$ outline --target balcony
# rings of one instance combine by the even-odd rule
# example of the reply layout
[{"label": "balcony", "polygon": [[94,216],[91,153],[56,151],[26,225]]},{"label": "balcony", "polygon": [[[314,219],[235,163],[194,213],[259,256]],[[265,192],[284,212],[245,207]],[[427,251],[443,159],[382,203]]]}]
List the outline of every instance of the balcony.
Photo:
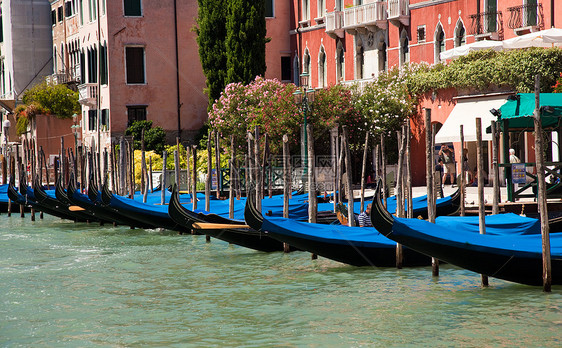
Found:
[{"label": "balcony", "polygon": [[511,15],[508,22],[508,27],[514,30],[517,35],[525,34],[534,31],[538,31],[544,29],[544,17],[542,5],[541,3],[537,4],[529,4],[511,7],[507,8]]},{"label": "balcony", "polygon": [[502,14],[501,10],[496,12],[483,12],[475,14],[470,15],[469,18],[471,19],[470,34],[475,36],[478,39],[503,40],[503,33],[504,35]]},{"label": "balcony", "polygon": [[349,34],[354,35],[358,32],[363,33],[370,31],[374,32],[376,28],[385,29],[388,27],[387,20],[387,5],[385,1],[378,1],[376,2],[370,3],[345,9],[344,14],[343,27]]},{"label": "balcony", "polygon": [[96,83],[85,83],[87,84],[82,84],[78,86],[79,98],[79,103],[91,107],[95,107],[97,103],[98,93],[98,87]]},{"label": "balcony", "polygon": [[47,76],[46,78],[46,82],[54,85],[65,84],[72,88],[71,85],[75,85],[80,83],[80,70],[78,65],[76,68],[68,70],[62,70],[57,73]]},{"label": "balcony", "polygon": [[344,23],[343,17],[344,18],[342,11],[331,12],[326,14],[326,33],[334,39],[339,38],[344,38],[344,31],[343,27]]},{"label": "balcony", "polygon": [[393,24],[397,26],[401,24],[406,25],[404,26],[409,26],[410,21],[409,6],[409,0],[388,0],[388,20]]}]

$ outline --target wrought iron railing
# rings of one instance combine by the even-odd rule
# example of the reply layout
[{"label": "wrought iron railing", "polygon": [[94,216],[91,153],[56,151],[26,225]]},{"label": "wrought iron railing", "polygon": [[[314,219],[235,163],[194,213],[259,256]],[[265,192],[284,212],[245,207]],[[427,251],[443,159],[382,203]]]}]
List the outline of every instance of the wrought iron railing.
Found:
[{"label": "wrought iron railing", "polygon": [[469,17],[471,20],[470,35],[482,35],[486,34],[497,33],[499,40],[503,40],[503,20],[501,10],[496,12],[483,12],[475,14],[470,15]]},{"label": "wrought iron railing", "polygon": [[541,3],[537,4],[528,4],[517,6],[507,8],[510,13],[510,17],[508,23],[508,27],[511,29],[516,29],[533,26],[533,27],[537,27],[540,29],[544,29],[544,17],[542,5]]}]

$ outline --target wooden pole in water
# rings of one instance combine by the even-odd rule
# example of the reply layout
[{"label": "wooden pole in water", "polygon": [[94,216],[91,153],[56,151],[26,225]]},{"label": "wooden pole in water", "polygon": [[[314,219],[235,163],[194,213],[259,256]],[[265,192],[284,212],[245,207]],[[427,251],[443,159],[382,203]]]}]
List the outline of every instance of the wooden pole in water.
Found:
[{"label": "wooden pole in water", "polygon": [[[466,189],[466,183],[465,160],[465,154],[464,149],[465,149],[464,132],[463,126],[461,123],[460,128],[460,132],[461,154],[461,163],[460,170],[461,176],[459,185],[460,193],[460,216],[465,216],[465,211]],[[468,161],[467,157],[466,161]]]},{"label": "wooden pole in water", "polygon": [[337,184],[336,188],[337,194],[337,202],[342,204],[344,195],[343,182],[343,174],[344,160],[345,152],[343,138],[343,132],[338,135],[339,150],[338,152],[339,154],[337,168]]},{"label": "wooden pole in water", "polygon": [[220,200],[221,194],[221,174],[220,155],[220,146],[219,139],[220,141],[220,136],[218,131],[216,131],[215,134],[215,157],[216,179],[216,198]]},{"label": "wooden pole in water", "polygon": [[2,169],[1,167],[2,173],[2,185],[5,185],[7,182],[7,178],[6,180],[7,174],[7,164],[6,166],[7,161],[7,157],[5,156],[3,156],[2,159]]},{"label": "wooden pole in water", "polygon": [[167,155],[167,151],[165,150],[164,149],[162,159],[163,157],[163,162],[161,176],[161,205],[165,204],[165,194],[167,185],[166,180],[166,171]]},{"label": "wooden pole in water", "polygon": [[[149,176],[148,176],[150,188],[150,191],[152,194],[154,190],[153,185],[153,171],[152,160],[152,156],[149,156]],[[189,176],[189,170],[188,172],[188,178]]]},{"label": "wooden pole in water", "polygon": [[261,200],[263,196],[263,182],[260,173],[260,166],[259,159],[260,149],[259,151],[260,145],[260,131],[259,126],[255,126],[254,137],[255,137],[254,142],[254,161],[255,171],[256,193],[256,207],[258,211],[261,211]]},{"label": "wooden pole in water", "polygon": [[333,181],[333,211],[336,212],[337,202],[337,184],[338,180],[337,178],[338,172],[337,168],[338,158],[338,138],[339,140],[338,133],[338,126],[331,130],[332,148],[332,159]]},{"label": "wooden pole in water", "polygon": [[192,192],[193,210],[197,210],[197,157],[197,149],[196,145],[192,145],[193,166],[193,171],[192,175],[193,175],[191,183],[192,185]]},{"label": "wooden pole in water", "polygon": [[253,148],[252,143],[253,137],[252,133],[248,131],[247,134],[248,152],[245,158],[245,184],[246,196],[249,196],[249,192],[251,191],[251,185],[255,185],[254,184],[253,161]]},{"label": "wooden pole in water", "polygon": [[405,128],[406,150],[406,159],[405,163],[406,167],[406,179],[407,201],[407,211],[406,218],[413,218],[413,197],[412,186],[411,163],[411,143],[410,138],[411,134],[410,129],[410,121],[407,119]]},{"label": "wooden pole in water", "polygon": [[538,199],[537,199],[540,217],[541,226],[542,244],[543,283],[543,291],[547,292],[551,292],[552,278],[550,242],[548,218],[545,175],[544,152],[544,147],[542,133],[540,98],[540,74],[535,75],[535,103],[534,118],[535,140],[535,153],[537,169],[538,193]]},{"label": "wooden pole in water", "polygon": [[347,192],[346,192],[348,204],[348,222],[350,227],[356,226],[355,220],[354,209],[354,199],[353,192],[351,154],[348,141],[348,133],[347,126],[342,126],[343,138],[343,146],[345,150],[345,162],[347,182]]},{"label": "wooden pole in water", "polygon": [[362,213],[365,209],[365,191],[366,177],[365,179],[366,173],[367,160],[368,150],[369,136],[369,132],[368,130],[366,131],[364,147],[362,164],[361,181],[360,203],[360,210]]},{"label": "wooden pole in water", "polygon": [[[291,183],[291,172],[290,157],[290,153],[287,133],[283,137],[283,174],[284,180],[283,191],[284,195],[283,208],[283,218],[289,218],[289,198],[292,184]],[[287,254],[290,250],[290,245],[287,243],[283,243],[284,251]]]},{"label": "wooden pole in water", "polygon": [[493,197],[492,214],[499,214],[500,191],[499,180],[498,152],[498,135],[495,121],[491,121],[492,137],[492,160],[493,182]]},{"label": "wooden pole in water", "polygon": [[385,209],[387,206],[387,183],[386,162],[386,156],[385,147],[384,134],[381,134],[380,137],[381,159],[381,168],[382,176],[381,174],[383,184],[382,197],[382,201],[384,205]]},{"label": "wooden pole in water", "polygon": [[262,180],[262,184],[260,189],[261,191],[261,195],[259,195],[263,198],[265,194],[264,192],[265,182],[266,173],[268,161],[269,143],[269,137],[267,133],[265,133],[264,138],[264,149],[262,159],[262,163],[261,167],[260,176]]},{"label": "wooden pole in water", "polygon": [[179,150],[175,150],[174,153],[174,159],[175,181],[178,191],[181,189],[180,174],[180,155]]},{"label": "wooden pole in water", "polygon": [[[435,224],[436,212],[435,203],[434,179],[433,156],[433,146],[431,120],[431,109],[425,109],[426,113],[425,112],[426,150],[426,182],[427,188],[428,210],[428,221]],[[439,276],[439,262],[436,258],[432,257],[432,272],[433,276]]]},{"label": "wooden pole in water", "polygon": [[[187,166],[186,171],[186,175],[187,181],[186,183],[187,187],[187,191],[191,192],[192,195],[193,193],[191,190],[191,147],[192,146],[188,145],[186,147],[186,166]],[[192,197],[193,199],[193,194]]]},{"label": "wooden pole in water", "polygon": [[207,174],[205,186],[205,209],[208,213],[210,210],[210,196],[212,181],[212,142],[213,134],[211,130],[208,131],[207,154]]},{"label": "wooden pole in water", "polygon": [[145,188],[146,182],[145,184],[145,179],[144,172],[146,165],[145,148],[144,133],[144,129],[142,129],[141,134],[141,168],[140,183],[141,191],[143,194],[143,202],[146,203],[144,196]]},{"label": "wooden pole in water", "polygon": [[235,177],[236,168],[235,170],[235,146],[234,137],[232,134],[230,137],[230,151],[229,170],[230,174],[229,197],[229,218],[232,219],[234,218],[234,207],[235,185],[236,180]]},{"label": "wooden pole in water", "polygon": [[[485,210],[484,187],[484,159],[483,150],[482,133],[482,129],[481,118],[475,118],[476,126],[477,148],[477,158],[478,164],[477,168],[478,182],[479,218],[479,228],[480,234],[486,234],[485,217]],[[482,286],[486,287],[489,285],[488,276],[483,274],[481,275],[482,281]]]},{"label": "wooden pole in water", "polygon": [[123,136],[120,137],[119,158],[120,165],[119,174],[119,182],[120,194],[123,195],[125,194],[126,186],[126,181],[125,183],[126,177],[125,173],[126,169],[126,161],[125,154],[126,156],[125,147],[125,141]]},{"label": "wooden pole in water", "polygon": [[308,162],[308,174],[309,208],[309,223],[317,223],[317,202],[315,170],[314,138],[312,125],[308,123],[307,128],[307,134],[308,142],[307,140]]}]

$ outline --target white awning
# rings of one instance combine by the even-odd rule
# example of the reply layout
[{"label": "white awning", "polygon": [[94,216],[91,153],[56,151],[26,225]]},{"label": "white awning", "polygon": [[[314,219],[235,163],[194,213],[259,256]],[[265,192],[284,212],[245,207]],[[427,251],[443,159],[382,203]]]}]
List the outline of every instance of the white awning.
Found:
[{"label": "white awning", "polygon": [[499,109],[507,100],[507,95],[488,97],[472,98],[459,100],[453,109],[441,128],[437,133],[435,137],[435,143],[439,143],[460,142],[460,125],[463,125],[464,141],[476,141],[476,118],[481,118],[482,126],[482,140],[489,141],[492,139],[491,134],[486,134],[486,128],[491,125],[491,121],[498,119],[490,113],[491,108]]}]

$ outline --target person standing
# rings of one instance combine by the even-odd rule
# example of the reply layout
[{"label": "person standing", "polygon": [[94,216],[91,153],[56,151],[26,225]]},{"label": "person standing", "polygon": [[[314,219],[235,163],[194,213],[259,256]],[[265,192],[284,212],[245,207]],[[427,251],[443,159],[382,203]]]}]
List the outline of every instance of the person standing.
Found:
[{"label": "person standing", "polygon": [[442,178],[442,182],[444,186],[445,185],[447,174],[449,174],[451,186],[455,185],[454,184],[454,179],[455,167],[453,157],[453,151],[446,145],[442,145],[439,153],[440,159],[441,157],[443,161],[444,173]]},{"label": "person standing", "polygon": [[509,149],[509,159],[510,163],[520,163],[520,159],[515,155],[515,150],[513,149]]},{"label": "person standing", "polygon": [[372,227],[372,225],[370,217],[370,213],[372,204],[368,204],[365,211],[358,215],[358,222],[360,227]]}]

